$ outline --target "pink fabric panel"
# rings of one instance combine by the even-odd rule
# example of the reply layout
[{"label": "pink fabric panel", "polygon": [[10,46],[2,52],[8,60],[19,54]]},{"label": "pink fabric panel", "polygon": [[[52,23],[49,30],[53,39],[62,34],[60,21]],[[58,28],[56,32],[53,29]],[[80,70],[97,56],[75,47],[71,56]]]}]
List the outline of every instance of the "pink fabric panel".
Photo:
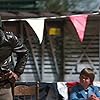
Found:
[{"label": "pink fabric panel", "polygon": [[73,15],[69,17],[73,24],[76,29],[77,32],[80,40],[82,42],[84,38],[84,34],[86,26],[87,19],[88,15],[83,14],[81,15]]}]

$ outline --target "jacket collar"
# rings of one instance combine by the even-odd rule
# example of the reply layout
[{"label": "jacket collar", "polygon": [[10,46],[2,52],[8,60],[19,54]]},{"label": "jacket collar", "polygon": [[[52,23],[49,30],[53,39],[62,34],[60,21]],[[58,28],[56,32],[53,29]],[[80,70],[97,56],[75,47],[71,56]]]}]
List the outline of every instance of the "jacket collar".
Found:
[{"label": "jacket collar", "polygon": [[93,90],[91,86],[89,86],[85,91],[81,85],[80,84],[79,90],[82,90],[79,92],[86,100],[90,95],[91,94],[93,93]]}]

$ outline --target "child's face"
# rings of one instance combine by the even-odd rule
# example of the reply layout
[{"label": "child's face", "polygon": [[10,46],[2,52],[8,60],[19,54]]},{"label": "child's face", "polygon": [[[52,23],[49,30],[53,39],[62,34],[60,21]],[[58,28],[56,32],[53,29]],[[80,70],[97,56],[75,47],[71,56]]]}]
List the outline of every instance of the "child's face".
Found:
[{"label": "child's face", "polygon": [[80,82],[82,86],[87,88],[91,83],[91,81],[89,77],[84,75],[81,75],[80,78]]}]

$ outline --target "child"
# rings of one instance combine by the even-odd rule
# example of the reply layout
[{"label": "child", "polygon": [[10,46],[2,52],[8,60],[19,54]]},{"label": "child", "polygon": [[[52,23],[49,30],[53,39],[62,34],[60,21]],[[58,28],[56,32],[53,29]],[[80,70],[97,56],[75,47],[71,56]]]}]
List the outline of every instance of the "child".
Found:
[{"label": "child", "polygon": [[79,79],[80,79],[80,80],[79,84],[73,87],[71,92],[70,95],[70,100],[100,100],[100,91],[97,86],[94,86],[93,83],[95,76],[93,69],[89,68],[85,68],[81,71]]}]

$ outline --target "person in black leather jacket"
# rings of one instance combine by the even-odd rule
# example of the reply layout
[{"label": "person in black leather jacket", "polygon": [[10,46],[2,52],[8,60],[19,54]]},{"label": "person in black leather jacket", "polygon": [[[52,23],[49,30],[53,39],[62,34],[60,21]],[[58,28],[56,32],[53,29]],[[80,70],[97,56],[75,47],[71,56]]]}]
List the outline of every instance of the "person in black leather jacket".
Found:
[{"label": "person in black leather jacket", "polygon": [[[12,32],[4,32],[0,27],[0,100],[13,100],[12,89],[12,84],[16,83],[15,82],[23,72],[25,67],[25,65],[27,61],[27,50],[26,48],[18,39]],[[12,66],[11,58],[12,54],[12,53],[16,53],[16,56],[17,58],[15,66]]]}]

